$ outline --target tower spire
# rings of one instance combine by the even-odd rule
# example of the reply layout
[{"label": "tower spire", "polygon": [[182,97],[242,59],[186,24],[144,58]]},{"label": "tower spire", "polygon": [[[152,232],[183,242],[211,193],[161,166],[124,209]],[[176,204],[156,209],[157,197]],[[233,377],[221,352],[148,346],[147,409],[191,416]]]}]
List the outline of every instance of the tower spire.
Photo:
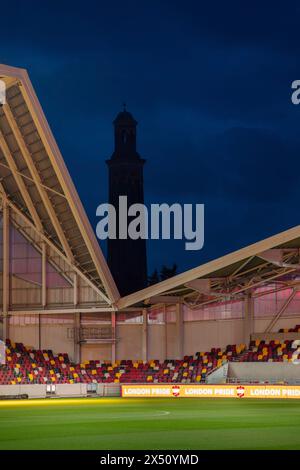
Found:
[{"label": "tower spire", "polygon": [[[115,208],[117,224],[119,219],[119,196],[127,196],[127,206],[144,203],[143,172],[143,168],[145,160],[141,158],[136,149],[136,132],[137,122],[132,115],[126,108],[126,103],[123,103],[123,110],[119,113],[114,121],[115,147],[114,151],[110,159],[106,161],[109,171],[109,203]],[[114,279],[121,294],[124,295],[137,291],[147,286],[147,270],[146,241],[142,239],[133,240],[129,238],[125,239],[120,239],[108,239],[107,252],[109,266]],[[117,226],[117,235],[119,231],[119,227]],[[128,223],[130,223],[130,217],[128,217]]]}]

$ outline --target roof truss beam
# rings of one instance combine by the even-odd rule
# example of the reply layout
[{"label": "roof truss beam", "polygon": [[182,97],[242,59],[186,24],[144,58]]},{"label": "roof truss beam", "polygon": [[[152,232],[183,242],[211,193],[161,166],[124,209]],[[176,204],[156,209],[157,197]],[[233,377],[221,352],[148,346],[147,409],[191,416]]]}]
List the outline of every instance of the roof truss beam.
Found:
[{"label": "roof truss beam", "polygon": [[298,291],[297,289],[293,289],[290,295],[287,299],[284,304],[279,310],[277,314],[275,316],[271,321],[265,330],[265,334],[266,333],[270,332],[273,327],[277,322],[282,315],[286,310],[289,304],[291,303]]},{"label": "roof truss beam", "polygon": [[[7,198],[7,203],[20,217],[43,241],[67,263],[69,267],[77,273],[108,305],[111,305],[111,301],[90,279],[83,274],[77,266],[68,259],[64,253],[60,251],[58,247],[52,242],[51,242],[47,236],[43,233],[38,232],[35,226],[28,218],[11,200]],[[2,190],[2,192],[5,197],[5,194],[2,189],[0,184],[0,195]]]},{"label": "roof truss beam", "polygon": [[8,164],[8,167],[13,175],[23,199],[27,207],[31,217],[39,231],[43,230],[42,224],[34,205],[29,194],[26,186],[22,177],[19,172],[13,157],[7,144],[4,135],[0,129],[0,146],[3,154]]},{"label": "roof truss beam", "polygon": [[35,183],[40,196],[46,209],[52,224],[64,251],[68,259],[71,261],[73,260],[73,255],[71,250],[56,214],[49,198],[47,192],[44,187],[37,169],[34,164],[29,151],[22,135],[16,122],[12,112],[8,104],[4,104],[2,108],[9,124],[12,130],[12,132],[19,147],[34,182]]}]

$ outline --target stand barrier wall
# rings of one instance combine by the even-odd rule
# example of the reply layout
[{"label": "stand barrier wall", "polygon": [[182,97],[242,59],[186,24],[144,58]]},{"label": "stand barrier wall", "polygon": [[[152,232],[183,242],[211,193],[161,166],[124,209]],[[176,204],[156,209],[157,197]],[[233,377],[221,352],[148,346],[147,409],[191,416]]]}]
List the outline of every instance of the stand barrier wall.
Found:
[{"label": "stand barrier wall", "polygon": [[177,398],[197,398],[201,397],[208,398],[262,398],[285,399],[289,398],[294,399],[300,399],[300,386],[268,385],[187,385],[137,385],[134,384],[130,385],[122,385],[122,397],[127,398],[133,397],[152,398],[172,397]]},{"label": "stand barrier wall", "polygon": [[180,384],[176,385],[147,385],[133,384],[129,385],[109,384],[98,384],[95,391],[88,392],[86,384],[76,384],[72,385],[56,385],[50,395],[45,385],[6,385],[0,386],[0,398],[27,395],[29,399],[50,397],[54,399],[62,397],[114,397],[121,396],[125,398],[135,397],[148,398],[158,397],[189,398],[247,398],[300,399],[300,386],[278,385],[187,385]]}]

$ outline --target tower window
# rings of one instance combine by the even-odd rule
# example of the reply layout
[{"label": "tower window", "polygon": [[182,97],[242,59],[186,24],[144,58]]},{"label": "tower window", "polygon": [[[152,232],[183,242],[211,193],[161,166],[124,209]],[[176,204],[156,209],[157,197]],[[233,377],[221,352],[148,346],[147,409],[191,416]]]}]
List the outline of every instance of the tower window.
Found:
[{"label": "tower window", "polygon": [[122,136],[122,141],[124,144],[127,143],[127,137],[128,139],[127,132],[125,131],[123,131]]}]

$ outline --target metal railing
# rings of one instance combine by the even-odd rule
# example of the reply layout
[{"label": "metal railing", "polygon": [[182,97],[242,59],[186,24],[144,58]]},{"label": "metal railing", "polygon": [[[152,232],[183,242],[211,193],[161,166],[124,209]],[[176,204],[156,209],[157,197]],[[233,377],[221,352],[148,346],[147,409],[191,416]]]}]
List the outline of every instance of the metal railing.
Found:
[{"label": "metal railing", "polygon": [[114,329],[110,326],[103,326],[99,327],[91,327],[69,328],[67,333],[68,339],[75,339],[79,342],[90,340],[107,340],[111,341],[115,339],[114,336]]}]

